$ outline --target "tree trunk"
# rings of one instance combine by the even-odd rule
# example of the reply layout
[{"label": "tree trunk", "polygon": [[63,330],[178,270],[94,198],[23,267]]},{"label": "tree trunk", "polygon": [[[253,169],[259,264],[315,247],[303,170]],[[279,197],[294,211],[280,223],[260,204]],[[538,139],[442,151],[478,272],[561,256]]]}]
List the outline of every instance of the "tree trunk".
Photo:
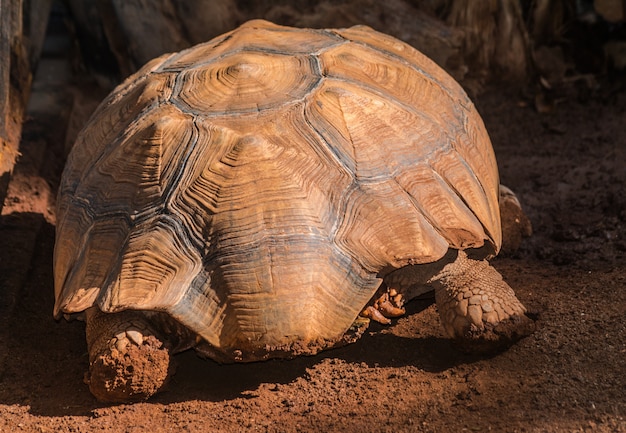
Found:
[{"label": "tree trunk", "polygon": [[4,201],[9,175],[19,154],[19,144],[23,119],[32,81],[33,74],[43,43],[47,21],[52,0],[0,0],[0,211]]}]

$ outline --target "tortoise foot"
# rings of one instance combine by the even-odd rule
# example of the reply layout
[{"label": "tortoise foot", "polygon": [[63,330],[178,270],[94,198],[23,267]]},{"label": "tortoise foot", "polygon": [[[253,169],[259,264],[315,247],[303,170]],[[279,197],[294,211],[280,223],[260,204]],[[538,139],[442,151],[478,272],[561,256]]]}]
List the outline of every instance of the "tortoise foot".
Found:
[{"label": "tortoise foot", "polygon": [[526,309],[518,299],[510,287],[487,261],[470,259],[463,251],[459,251],[457,259],[444,267],[440,273],[431,280],[436,288],[435,293],[437,304],[446,333],[455,340],[461,349],[471,352],[482,353],[506,348],[520,339],[531,334],[536,326],[534,320],[526,313]]},{"label": "tortoise foot", "polygon": [[382,324],[386,325],[391,323],[390,318],[399,317],[405,314],[405,310],[403,307],[405,300],[402,294],[392,288],[388,288],[384,293],[374,300],[373,304],[368,306],[362,311],[361,315]]},{"label": "tortoise foot", "polygon": [[465,328],[462,334],[455,336],[454,342],[460,350],[468,353],[485,354],[496,352],[505,349],[509,347],[519,340],[533,333],[535,329],[535,320],[533,316],[524,314],[510,316],[494,324],[488,322],[484,322],[479,326],[472,324]]},{"label": "tortoise foot", "polygon": [[86,380],[93,395],[99,400],[105,402],[132,402],[145,400],[161,390],[168,381],[173,372],[173,367],[169,349],[141,313],[128,311],[120,313],[107,314],[93,308],[87,312],[87,337],[90,360],[90,365]]}]

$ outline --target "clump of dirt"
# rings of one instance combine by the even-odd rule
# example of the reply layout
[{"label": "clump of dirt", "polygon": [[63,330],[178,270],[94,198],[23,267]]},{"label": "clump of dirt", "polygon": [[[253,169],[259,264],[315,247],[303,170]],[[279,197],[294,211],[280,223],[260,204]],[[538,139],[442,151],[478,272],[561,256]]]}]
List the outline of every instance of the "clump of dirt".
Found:
[{"label": "clump of dirt", "polygon": [[169,374],[173,372],[168,349],[164,347],[160,341],[153,336],[148,336],[140,346],[130,344],[123,350],[119,350],[115,347],[100,354],[90,364],[90,371],[87,382],[93,395],[101,401],[110,402],[131,401],[139,401],[146,400],[163,387]]}]

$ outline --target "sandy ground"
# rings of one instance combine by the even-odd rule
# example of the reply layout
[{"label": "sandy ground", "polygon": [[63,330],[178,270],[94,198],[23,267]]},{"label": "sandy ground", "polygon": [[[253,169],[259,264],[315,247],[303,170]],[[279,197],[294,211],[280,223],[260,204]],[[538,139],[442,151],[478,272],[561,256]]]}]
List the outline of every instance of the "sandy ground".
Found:
[{"label": "sandy ground", "polygon": [[[177,372],[167,391],[144,403],[129,405],[104,405],[93,399],[82,379],[88,362],[83,323],[53,320],[52,255],[54,240],[53,198],[65,155],[65,132],[73,101],[74,110],[90,111],[90,101],[100,96],[91,87],[78,99],[75,90],[53,80],[39,85],[24,131],[21,162],[15,172],[0,220],[0,432],[138,432],[203,431],[228,432],[455,432],[466,431],[531,432],[626,432],[626,90],[607,84],[584,98],[570,90],[552,112],[538,115],[529,99],[503,86],[491,86],[475,100],[490,133],[498,159],[502,181],[517,192],[534,226],[534,233],[515,255],[494,259],[494,265],[516,291],[523,304],[539,315],[537,332],[497,356],[479,357],[458,353],[444,337],[434,305],[429,300],[410,303],[408,314],[387,327],[375,326],[357,343],[316,356],[244,365],[219,365],[188,352],[176,356]],[[46,71],[56,78],[70,73],[53,59],[40,68],[40,83]]]}]

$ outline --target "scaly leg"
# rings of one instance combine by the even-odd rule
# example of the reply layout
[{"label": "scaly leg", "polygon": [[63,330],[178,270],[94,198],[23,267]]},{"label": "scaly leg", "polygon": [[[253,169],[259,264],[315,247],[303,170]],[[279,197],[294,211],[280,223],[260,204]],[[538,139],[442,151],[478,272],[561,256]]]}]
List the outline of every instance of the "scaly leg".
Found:
[{"label": "scaly leg", "polygon": [[526,314],[526,309],[516,297],[513,291],[496,270],[485,260],[470,259],[464,251],[458,251],[456,259],[446,265],[427,282],[435,287],[435,297],[443,325],[448,335],[458,341],[463,348],[473,352],[495,349],[509,345],[533,332],[535,323]]}]

